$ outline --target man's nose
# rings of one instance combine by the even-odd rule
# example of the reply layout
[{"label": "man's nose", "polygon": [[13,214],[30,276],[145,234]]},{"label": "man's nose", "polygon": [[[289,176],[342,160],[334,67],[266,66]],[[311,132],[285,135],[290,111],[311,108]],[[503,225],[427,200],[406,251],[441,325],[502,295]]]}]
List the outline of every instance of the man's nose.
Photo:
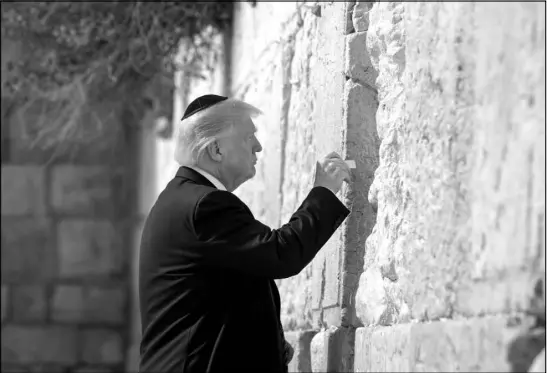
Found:
[{"label": "man's nose", "polygon": [[263,149],[261,144],[260,141],[256,140],[256,143],[254,149],[255,154],[257,152],[261,152],[262,150]]}]

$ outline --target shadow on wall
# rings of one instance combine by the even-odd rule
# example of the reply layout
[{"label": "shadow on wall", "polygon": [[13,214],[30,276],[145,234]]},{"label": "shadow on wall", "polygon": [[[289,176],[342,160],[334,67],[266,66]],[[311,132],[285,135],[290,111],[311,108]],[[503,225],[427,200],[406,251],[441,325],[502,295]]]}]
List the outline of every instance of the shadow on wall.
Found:
[{"label": "shadow on wall", "polygon": [[544,281],[540,279],[537,283],[534,290],[534,297],[531,303],[530,312],[535,318],[535,324],[525,330],[511,342],[508,348],[507,361],[510,361],[512,372],[522,372],[535,371],[530,369],[537,358],[542,358],[538,355],[545,349],[546,325]]}]

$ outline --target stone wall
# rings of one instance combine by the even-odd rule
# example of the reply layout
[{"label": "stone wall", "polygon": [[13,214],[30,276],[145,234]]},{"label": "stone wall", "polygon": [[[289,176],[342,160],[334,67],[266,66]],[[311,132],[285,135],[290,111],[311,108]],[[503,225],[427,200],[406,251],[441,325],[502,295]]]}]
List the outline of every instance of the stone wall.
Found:
[{"label": "stone wall", "polygon": [[[130,279],[133,254],[132,232],[138,219],[137,195],[139,139],[130,132],[107,132],[92,142],[79,141],[98,134],[91,131],[82,134],[81,138],[63,142],[54,148],[41,148],[32,135],[36,125],[47,122],[40,112],[22,111],[12,101],[2,98],[2,199],[1,203],[2,297],[2,371],[64,372],[89,371],[124,371],[133,334],[131,323],[135,301]],[[2,75],[8,59],[17,57],[17,47],[2,39]],[[131,122],[120,107],[105,107],[98,114],[103,120],[116,111],[115,120]],[[106,122],[106,128],[121,128],[113,122]],[[93,123],[85,123],[86,130],[97,128]]]},{"label": "stone wall", "polygon": [[257,122],[264,147],[255,179],[235,192],[250,205],[257,218],[274,227],[284,223],[310,188],[314,160],[332,149],[357,162],[354,184],[340,195],[351,202],[352,214],[308,268],[294,278],[278,281],[282,298],[282,321],[296,352],[291,371],[383,371],[526,370],[544,345],[545,299],[541,284],[545,277],[545,4],[321,2],[259,3],[237,5],[232,44],[231,93],[262,108],[267,114]]}]

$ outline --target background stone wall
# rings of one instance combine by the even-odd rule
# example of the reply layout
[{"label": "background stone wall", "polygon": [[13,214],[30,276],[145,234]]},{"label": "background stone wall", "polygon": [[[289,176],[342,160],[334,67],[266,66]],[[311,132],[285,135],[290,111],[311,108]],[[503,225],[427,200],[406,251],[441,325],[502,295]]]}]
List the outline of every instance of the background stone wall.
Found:
[{"label": "background stone wall", "polygon": [[[131,304],[135,303],[130,281],[132,254],[132,231],[138,216],[136,209],[138,138],[130,132],[108,132],[96,141],[81,142],[77,139],[49,149],[34,146],[32,132],[42,119],[40,112],[21,111],[12,101],[2,98],[2,190],[1,194],[2,306],[2,371],[64,372],[73,371],[123,371],[127,362],[127,351],[131,341]],[[18,57],[19,47],[2,39],[2,74],[8,60]],[[116,120],[131,122],[132,118],[124,116],[123,107],[105,107],[97,114],[106,118],[114,112]],[[90,131],[82,134],[82,138],[97,135]],[[86,130],[97,128],[91,123],[86,123]],[[120,128],[107,122],[107,128]]]}]

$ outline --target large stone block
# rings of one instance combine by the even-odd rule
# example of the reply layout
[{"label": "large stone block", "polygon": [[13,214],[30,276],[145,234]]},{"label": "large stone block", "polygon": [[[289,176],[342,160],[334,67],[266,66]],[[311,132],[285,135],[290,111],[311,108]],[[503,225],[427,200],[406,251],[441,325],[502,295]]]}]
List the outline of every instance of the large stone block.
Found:
[{"label": "large stone block", "polygon": [[374,88],[378,74],[372,65],[366,44],[367,38],[367,32],[356,32],[345,37],[346,46],[345,53],[345,65],[344,69],[346,76],[357,81],[361,84],[363,84],[370,88]]},{"label": "large stone block", "polygon": [[124,287],[118,287],[107,288],[99,287],[86,287],[71,285],[58,285],[54,291],[52,299],[51,316],[53,320],[63,322],[94,323],[104,323],[121,324],[127,319],[125,314],[127,297]]},{"label": "large stone block", "polygon": [[2,188],[1,193],[2,209],[2,215],[14,215],[18,216],[25,215],[42,215],[46,213],[45,194],[45,172],[43,167],[33,166],[16,166],[2,165]]},{"label": "large stone block", "polygon": [[49,279],[55,276],[57,272],[57,257],[53,246],[54,238],[52,232],[52,225],[50,221],[46,219],[12,218],[2,218],[2,225],[1,229],[2,237],[2,243],[1,247],[2,257],[2,281],[21,283],[28,283],[38,280],[44,280]]},{"label": "large stone block", "polygon": [[113,200],[112,181],[112,176],[107,167],[101,167],[64,165],[60,165],[53,168],[51,176],[51,185],[50,189],[51,203],[54,210],[59,213],[80,214],[97,216],[95,215],[110,211],[115,208],[115,201]]},{"label": "large stone block", "polygon": [[85,330],[82,334],[82,361],[89,364],[115,364],[122,363],[124,358],[121,335],[115,331],[104,329],[98,329],[96,330]]},{"label": "large stone block", "polygon": [[68,327],[54,326],[23,326],[7,325],[2,328],[2,337],[1,341],[2,349],[2,363],[24,364],[29,363],[74,364],[77,362],[78,342],[78,333],[76,329]]},{"label": "large stone block", "polygon": [[511,371],[511,363],[508,359],[510,346],[513,339],[518,332],[519,327],[511,326],[508,319],[501,317],[490,317],[467,320],[451,320],[422,323],[401,324],[388,327],[380,327],[358,328],[355,337],[355,372],[399,372],[464,371]]},{"label": "large stone block", "polygon": [[341,328],[332,327],[318,333],[313,338],[311,344],[311,363],[313,372],[348,372],[353,371],[354,347],[354,330],[350,328]]},{"label": "large stone block", "polygon": [[310,349],[312,338],[318,332],[314,331],[294,331],[285,333],[285,340],[290,343],[294,350],[294,356],[288,367],[289,372],[312,372],[311,359],[311,351]]},{"label": "large stone block", "polygon": [[12,288],[12,314],[15,321],[41,321],[45,320],[47,313],[47,301],[46,290],[45,286],[33,285],[31,286],[20,286]]},{"label": "large stone block", "polygon": [[368,13],[372,7],[373,2],[369,1],[357,1],[353,9],[352,16],[352,21],[355,32],[363,32],[368,30],[369,24],[369,18]]},{"label": "large stone block", "polygon": [[78,220],[77,219],[60,221],[58,228],[59,252],[59,268],[60,276],[65,277],[74,277],[95,275],[95,276],[116,274],[120,272],[123,266],[123,260],[126,249],[119,238],[119,233],[111,222],[107,221]]}]

